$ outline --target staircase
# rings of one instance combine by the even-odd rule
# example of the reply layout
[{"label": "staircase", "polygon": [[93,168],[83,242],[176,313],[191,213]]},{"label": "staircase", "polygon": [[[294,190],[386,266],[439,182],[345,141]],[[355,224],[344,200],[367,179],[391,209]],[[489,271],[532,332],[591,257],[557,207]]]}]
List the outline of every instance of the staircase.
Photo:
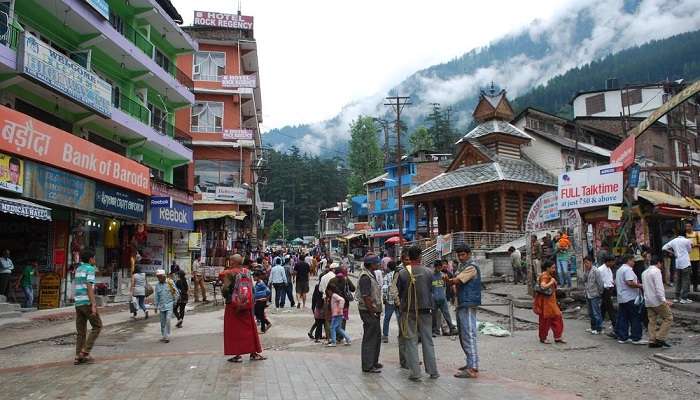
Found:
[{"label": "staircase", "polygon": [[9,303],[6,302],[6,296],[0,296],[0,318],[17,318],[22,316],[20,309],[21,308],[19,304]]}]

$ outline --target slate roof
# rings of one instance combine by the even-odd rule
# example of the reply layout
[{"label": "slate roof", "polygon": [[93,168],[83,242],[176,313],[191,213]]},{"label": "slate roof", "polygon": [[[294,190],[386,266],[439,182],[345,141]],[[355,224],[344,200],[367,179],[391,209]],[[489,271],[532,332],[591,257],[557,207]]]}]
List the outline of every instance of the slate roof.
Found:
[{"label": "slate roof", "polygon": [[467,134],[456,143],[460,143],[468,139],[477,139],[493,133],[499,133],[514,136],[523,139],[533,140],[533,138],[522,130],[503,120],[495,119],[483,122]]},{"label": "slate roof", "polygon": [[[560,136],[546,132],[534,129],[529,128],[526,130],[532,131],[536,134],[541,136],[560,145],[569,149],[575,149],[576,145],[576,141],[572,139]],[[583,142],[578,142],[578,146],[579,150],[581,150],[604,157],[610,157],[611,151],[604,148]]]},{"label": "slate roof", "polygon": [[539,166],[527,159],[514,159],[498,156],[493,156],[494,162],[474,165],[463,167],[453,171],[443,173],[407,192],[403,197],[411,197],[419,195],[479,185],[492,182],[507,181],[536,184],[557,187],[557,179]]}]

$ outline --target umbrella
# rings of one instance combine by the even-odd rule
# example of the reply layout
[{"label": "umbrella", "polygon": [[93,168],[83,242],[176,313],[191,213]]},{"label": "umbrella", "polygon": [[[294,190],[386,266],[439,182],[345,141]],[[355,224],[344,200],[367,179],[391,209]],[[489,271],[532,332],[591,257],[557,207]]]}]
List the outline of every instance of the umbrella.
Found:
[{"label": "umbrella", "polygon": [[[398,244],[400,239],[399,236],[393,236],[385,241],[385,244]],[[405,240],[402,240],[402,242],[405,242]]]}]

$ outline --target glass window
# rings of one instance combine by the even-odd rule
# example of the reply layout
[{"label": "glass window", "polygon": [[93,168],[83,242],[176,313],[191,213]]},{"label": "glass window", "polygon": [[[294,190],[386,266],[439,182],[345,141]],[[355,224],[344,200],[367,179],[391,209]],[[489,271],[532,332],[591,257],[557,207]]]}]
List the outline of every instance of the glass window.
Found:
[{"label": "glass window", "polygon": [[223,132],[223,103],[217,102],[198,102],[191,108],[191,132]]},{"label": "glass window", "polygon": [[193,80],[212,81],[219,81],[225,72],[225,53],[221,52],[197,52],[194,57],[193,62]]},{"label": "glass window", "polygon": [[156,47],[154,57],[154,61],[166,71],[170,72],[171,71],[172,63],[170,59],[158,49]]},{"label": "glass window", "polygon": [[202,193],[216,193],[216,186],[226,186],[230,187],[239,185],[240,179],[240,162],[228,160],[195,160],[194,164],[195,168],[194,174],[195,178],[195,191]]},{"label": "glass window", "polygon": [[164,135],[167,135],[168,123],[167,117],[167,113],[161,109],[155,106],[151,102],[147,105],[151,115],[151,126],[158,132]]}]

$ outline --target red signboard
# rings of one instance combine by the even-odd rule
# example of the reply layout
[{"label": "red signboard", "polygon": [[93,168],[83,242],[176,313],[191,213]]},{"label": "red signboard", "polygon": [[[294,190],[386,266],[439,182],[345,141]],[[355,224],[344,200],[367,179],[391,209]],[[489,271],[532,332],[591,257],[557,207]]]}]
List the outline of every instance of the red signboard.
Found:
[{"label": "red signboard", "polygon": [[237,14],[231,14],[214,12],[198,11],[194,11],[194,19],[193,26],[209,26],[214,27],[247,30],[253,30],[253,16],[245,16]]},{"label": "red signboard", "polygon": [[150,196],[150,171],[147,167],[76,136],[9,108],[0,105],[0,150],[8,152],[57,167],[64,170],[73,172],[117,186]]},{"label": "red signboard", "polygon": [[612,152],[610,158],[610,164],[615,164],[619,163],[622,164],[622,169],[625,169],[629,166],[634,163],[635,157],[635,136],[633,135],[626,139],[616,148]]}]

